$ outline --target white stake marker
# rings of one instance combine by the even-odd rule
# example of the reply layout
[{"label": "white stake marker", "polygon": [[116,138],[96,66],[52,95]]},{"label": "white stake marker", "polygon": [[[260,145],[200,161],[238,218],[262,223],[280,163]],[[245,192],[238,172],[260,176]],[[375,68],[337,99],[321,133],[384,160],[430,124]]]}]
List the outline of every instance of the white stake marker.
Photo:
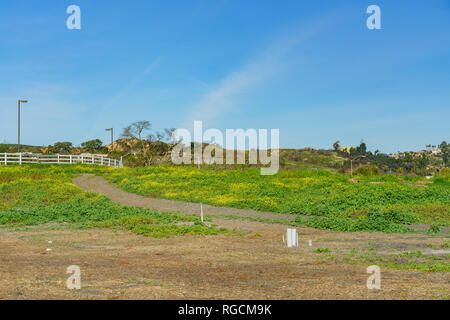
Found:
[{"label": "white stake marker", "polygon": [[298,234],[296,231],[296,229],[288,228],[286,234],[286,239],[287,247],[298,247]]},{"label": "white stake marker", "polygon": [[203,211],[202,203],[200,203],[201,215],[201,221],[203,224],[204,220]]}]

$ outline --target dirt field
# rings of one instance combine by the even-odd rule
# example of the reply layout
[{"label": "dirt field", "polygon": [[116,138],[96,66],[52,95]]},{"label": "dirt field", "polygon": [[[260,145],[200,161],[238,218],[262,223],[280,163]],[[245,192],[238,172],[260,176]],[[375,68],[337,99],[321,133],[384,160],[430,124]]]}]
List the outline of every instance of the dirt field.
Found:
[{"label": "dirt field", "polygon": [[[369,275],[366,271],[367,265],[351,264],[344,261],[351,251],[366,252],[374,251],[379,255],[390,255],[394,251],[420,250],[429,255],[444,255],[447,251],[430,249],[429,244],[438,245],[449,239],[413,234],[345,233],[299,228],[299,247],[287,249],[283,246],[282,235],[288,226],[249,221],[227,220],[213,216],[213,223],[232,229],[250,232],[243,236],[192,236],[157,239],[139,236],[127,232],[102,230],[51,230],[43,226],[24,231],[10,230],[0,230],[0,299],[449,299],[450,289],[450,276],[448,272],[430,272],[399,270],[381,267],[381,290],[368,290],[366,284]],[[81,290],[70,291],[66,287],[66,268],[71,265],[78,265],[81,269]],[[314,252],[318,247],[330,249],[329,253]],[[108,191],[96,189],[116,200]],[[236,213],[235,209],[223,209],[225,213]],[[90,188],[98,188],[98,184],[92,184]],[[308,246],[308,240],[312,240],[312,247]]]}]

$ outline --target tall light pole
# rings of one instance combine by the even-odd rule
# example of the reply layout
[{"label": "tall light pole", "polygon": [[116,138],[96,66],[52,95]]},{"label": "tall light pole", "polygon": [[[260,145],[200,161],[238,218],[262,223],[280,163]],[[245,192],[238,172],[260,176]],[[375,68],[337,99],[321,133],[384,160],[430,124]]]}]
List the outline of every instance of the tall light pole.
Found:
[{"label": "tall light pole", "polygon": [[20,104],[22,103],[26,103],[29,101],[25,100],[20,100],[19,98],[18,103],[18,153],[20,153]]},{"label": "tall light pole", "polygon": [[111,131],[111,150],[113,151],[114,149],[113,140],[114,142],[113,137],[113,128],[108,128],[104,130],[107,131]]},{"label": "tall light pole", "polygon": [[352,164],[353,160],[360,159],[358,158],[362,158],[366,157],[363,155],[361,156],[359,156],[355,158],[351,159],[350,158],[351,166],[351,175],[352,177],[353,168]]}]

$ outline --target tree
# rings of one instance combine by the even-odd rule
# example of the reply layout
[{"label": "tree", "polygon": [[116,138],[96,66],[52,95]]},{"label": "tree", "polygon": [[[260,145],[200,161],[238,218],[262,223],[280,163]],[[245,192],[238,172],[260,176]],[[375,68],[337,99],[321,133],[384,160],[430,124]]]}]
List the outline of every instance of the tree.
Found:
[{"label": "tree", "polygon": [[450,156],[449,145],[445,142],[447,141],[443,141],[439,146],[441,150],[442,156],[443,161],[445,166],[447,166],[449,162],[449,154]]},{"label": "tree", "polygon": [[81,143],[81,147],[88,149],[90,153],[91,152],[99,151],[102,149],[103,143],[101,140],[97,139],[93,140],[91,140]]},{"label": "tree", "polygon": [[142,140],[142,133],[146,130],[150,130],[151,128],[151,123],[148,121],[137,121],[130,125],[125,128],[122,134],[122,137],[127,138],[135,138],[141,140]]},{"label": "tree", "polygon": [[49,148],[49,151],[52,153],[70,153],[71,149],[73,148],[73,144],[70,142],[56,142],[54,145]]},{"label": "tree", "polygon": [[335,151],[338,151],[340,146],[340,141],[338,141],[340,140],[336,141],[333,143],[333,147]]},{"label": "tree", "polygon": [[144,155],[146,153],[146,149],[145,144],[142,138],[142,135],[144,131],[152,129],[151,128],[151,123],[148,121],[138,121],[133,123],[125,128],[122,134],[122,137],[127,138],[134,139],[138,139],[140,142],[141,147],[141,151]]},{"label": "tree", "polygon": [[176,130],[176,128],[165,128],[164,131],[165,132],[167,141],[173,144],[175,144],[176,143],[175,138],[173,135]]},{"label": "tree", "polygon": [[419,162],[419,167],[423,169],[427,167],[429,163],[429,161],[428,157],[424,154],[422,154],[422,156]]},{"label": "tree", "polygon": [[367,150],[367,148],[365,142],[362,140],[361,139],[360,145],[361,146],[357,147],[357,153],[362,154],[360,155],[365,155]]},{"label": "tree", "polygon": [[411,163],[409,162],[413,162],[413,155],[412,157],[413,152],[407,152],[406,154],[405,152],[404,161],[404,162]]},{"label": "tree", "polygon": [[[160,163],[168,160],[170,153],[175,143],[172,139],[172,134],[175,130],[174,128],[166,129],[162,132],[149,133],[144,140],[144,134],[151,129],[151,123],[148,121],[139,121],[125,127],[121,137],[132,139],[136,139],[138,143],[131,143],[131,148],[129,143],[123,142],[122,145],[129,151],[133,150],[134,158],[135,163],[146,166],[156,163]],[[168,141],[169,143],[163,142]]]}]

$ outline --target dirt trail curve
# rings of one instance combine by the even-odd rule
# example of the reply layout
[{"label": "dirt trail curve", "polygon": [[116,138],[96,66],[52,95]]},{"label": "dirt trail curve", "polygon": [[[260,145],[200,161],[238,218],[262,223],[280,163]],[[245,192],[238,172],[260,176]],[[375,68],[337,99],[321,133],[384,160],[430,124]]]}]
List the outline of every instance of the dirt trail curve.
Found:
[{"label": "dirt trail curve", "polygon": [[[73,179],[73,183],[77,186],[86,191],[97,192],[122,205],[142,207],[153,209],[158,211],[173,212],[177,212],[183,214],[200,214],[200,208],[198,203],[185,202],[172,200],[159,199],[146,197],[126,192],[107,182],[103,177],[86,174]],[[295,220],[296,215],[277,214],[266,212],[262,212],[253,210],[218,207],[208,205],[203,205],[203,210],[205,215],[231,215],[245,217],[276,219],[290,221]]]}]

